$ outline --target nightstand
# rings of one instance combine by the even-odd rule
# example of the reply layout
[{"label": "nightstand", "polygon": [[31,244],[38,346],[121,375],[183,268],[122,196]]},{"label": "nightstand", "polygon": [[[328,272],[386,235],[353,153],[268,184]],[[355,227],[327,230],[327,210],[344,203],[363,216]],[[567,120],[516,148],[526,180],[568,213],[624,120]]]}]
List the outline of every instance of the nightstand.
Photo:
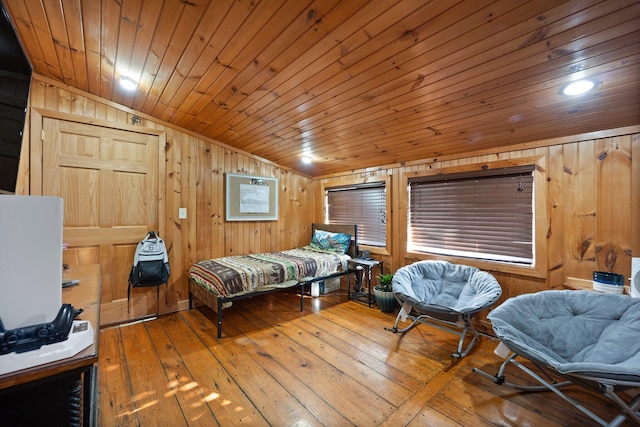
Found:
[{"label": "nightstand", "polygon": [[[366,303],[370,308],[375,300],[372,287],[372,275],[375,267],[379,268],[379,274],[383,274],[383,261],[371,259],[358,258],[354,258],[347,261],[347,268],[349,272],[348,277],[348,299]],[[354,278],[354,290],[352,294],[351,290],[351,278],[352,274]]]}]

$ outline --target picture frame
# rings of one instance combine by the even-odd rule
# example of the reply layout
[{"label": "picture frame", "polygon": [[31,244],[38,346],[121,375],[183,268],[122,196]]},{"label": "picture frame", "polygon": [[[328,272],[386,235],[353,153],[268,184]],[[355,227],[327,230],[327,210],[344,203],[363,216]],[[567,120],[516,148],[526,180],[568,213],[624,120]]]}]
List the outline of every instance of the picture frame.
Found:
[{"label": "picture frame", "polygon": [[278,178],[226,173],[225,212],[226,221],[271,221],[278,220]]}]

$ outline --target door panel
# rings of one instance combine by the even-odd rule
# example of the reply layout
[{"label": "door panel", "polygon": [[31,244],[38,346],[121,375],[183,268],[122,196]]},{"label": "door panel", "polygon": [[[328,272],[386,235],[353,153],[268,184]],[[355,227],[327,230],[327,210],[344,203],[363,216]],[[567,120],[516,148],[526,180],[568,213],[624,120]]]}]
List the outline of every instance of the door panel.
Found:
[{"label": "door panel", "polygon": [[158,312],[157,288],[140,288],[133,290],[129,310],[127,306],[127,281],[137,243],[143,238],[148,230],[158,230],[158,136],[65,120],[43,117],[43,194],[60,196],[64,199],[64,240],[69,246],[69,256],[65,256],[66,261],[81,262],[98,260],[101,265],[101,303],[100,320],[103,325],[134,319],[154,314]]}]

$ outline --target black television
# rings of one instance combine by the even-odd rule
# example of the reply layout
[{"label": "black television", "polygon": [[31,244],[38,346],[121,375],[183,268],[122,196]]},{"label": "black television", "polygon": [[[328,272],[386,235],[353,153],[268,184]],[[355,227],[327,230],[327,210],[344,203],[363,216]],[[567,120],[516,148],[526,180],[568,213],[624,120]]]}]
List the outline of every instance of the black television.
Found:
[{"label": "black television", "polygon": [[1,9],[0,24],[0,193],[15,193],[23,134],[25,122],[31,76],[31,66],[24,53],[3,4],[0,4]]}]

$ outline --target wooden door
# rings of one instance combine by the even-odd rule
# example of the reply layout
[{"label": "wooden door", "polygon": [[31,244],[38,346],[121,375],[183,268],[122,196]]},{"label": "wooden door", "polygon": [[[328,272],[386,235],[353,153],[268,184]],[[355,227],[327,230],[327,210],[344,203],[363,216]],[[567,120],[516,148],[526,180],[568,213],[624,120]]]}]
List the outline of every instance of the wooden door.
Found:
[{"label": "wooden door", "polygon": [[127,284],[136,245],[146,234],[148,230],[158,230],[158,136],[144,133],[52,118],[43,117],[42,148],[43,161],[42,192],[46,195],[55,195],[64,198],[64,242],[70,246],[64,254],[65,262],[71,265],[100,263],[101,269],[101,293],[100,324],[104,325],[144,317],[158,312],[157,288],[139,288],[132,291],[131,302],[127,303]]}]

